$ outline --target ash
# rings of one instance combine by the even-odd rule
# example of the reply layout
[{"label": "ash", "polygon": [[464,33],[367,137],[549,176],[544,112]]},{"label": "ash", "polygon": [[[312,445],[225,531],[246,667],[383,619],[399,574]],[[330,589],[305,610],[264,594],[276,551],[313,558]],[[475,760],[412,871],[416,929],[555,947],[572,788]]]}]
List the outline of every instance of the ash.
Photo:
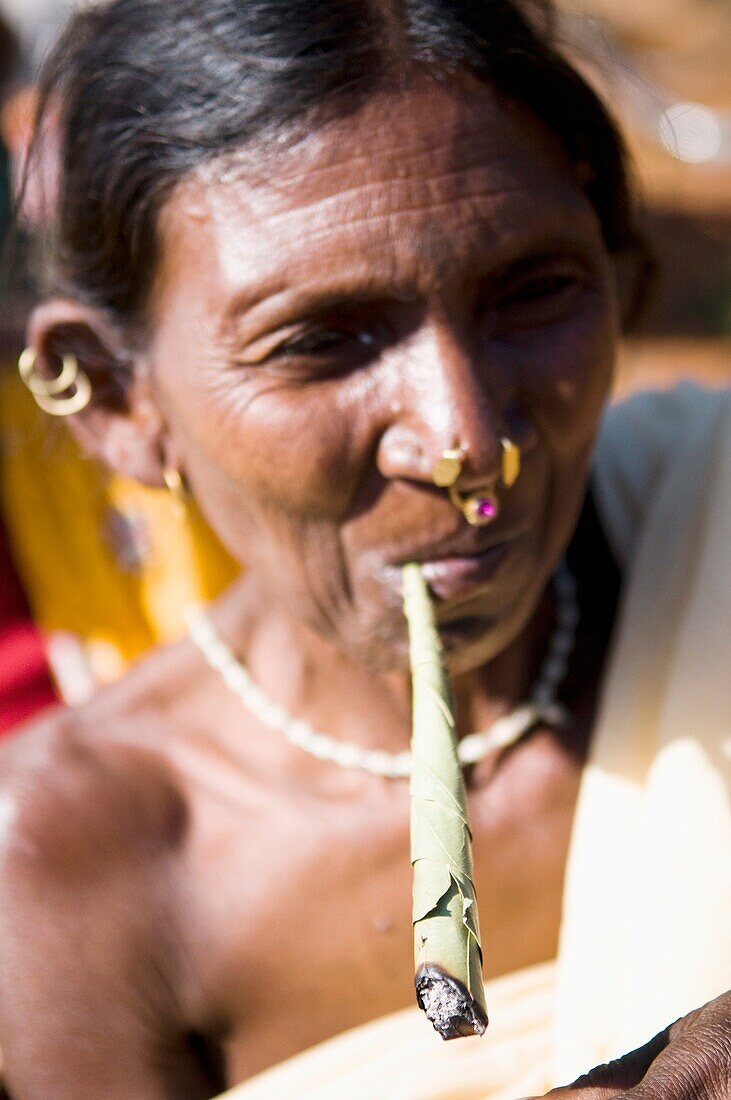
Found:
[{"label": "ash", "polygon": [[431,967],[422,969],[415,982],[418,1003],[442,1038],[446,1040],[462,1036],[479,1035],[484,1033],[488,1021],[480,1007],[476,1004],[463,984],[437,968]]}]

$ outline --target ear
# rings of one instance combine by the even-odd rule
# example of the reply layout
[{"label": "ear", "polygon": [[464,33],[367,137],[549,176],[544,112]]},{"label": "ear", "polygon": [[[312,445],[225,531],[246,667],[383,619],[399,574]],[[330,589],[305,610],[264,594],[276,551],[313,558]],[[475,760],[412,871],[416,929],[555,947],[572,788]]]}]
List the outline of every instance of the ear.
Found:
[{"label": "ear", "polygon": [[35,370],[51,378],[59,373],[61,355],[72,353],[91,382],[92,397],[85,409],[68,417],[67,424],[87,455],[100,460],[112,471],[151,485],[162,486],[166,452],[164,421],[154,397],[143,353],[130,350],[118,327],[111,324],[104,312],[71,300],[57,298],[44,303],[34,310],[28,326],[28,343],[35,353]]}]

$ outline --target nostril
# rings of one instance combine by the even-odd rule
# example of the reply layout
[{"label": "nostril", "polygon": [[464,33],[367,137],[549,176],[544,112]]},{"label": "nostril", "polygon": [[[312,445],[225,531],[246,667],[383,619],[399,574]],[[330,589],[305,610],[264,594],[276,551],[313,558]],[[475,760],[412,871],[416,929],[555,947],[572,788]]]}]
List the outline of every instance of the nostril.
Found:
[{"label": "nostril", "polygon": [[535,426],[532,421],[519,406],[512,406],[504,411],[502,420],[505,430],[504,435],[520,447],[524,455],[535,446],[538,437]]},{"label": "nostril", "polygon": [[382,476],[392,479],[399,478],[414,480],[429,480],[429,457],[424,446],[411,431],[394,426],[384,433],[379,442],[376,455],[376,464]]}]

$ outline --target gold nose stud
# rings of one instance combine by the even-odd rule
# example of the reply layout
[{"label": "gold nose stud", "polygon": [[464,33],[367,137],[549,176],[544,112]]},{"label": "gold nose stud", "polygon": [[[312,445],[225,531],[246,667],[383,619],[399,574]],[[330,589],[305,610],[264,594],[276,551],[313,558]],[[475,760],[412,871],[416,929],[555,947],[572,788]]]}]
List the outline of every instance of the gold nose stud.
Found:
[{"label": "gold nose stud", "polygon": [[444,450],[432,469],[432,479],[435,485],[442,488],[452,487],[462,473],[465,450],[461,447]]},{"label": "gold nose stud", "polygon": [[462,447],[445,450],[441,455],[432,468],[432,480],[437,487],[449,489],[450,501],[463,515],[469,524],[475,526],[485,525],[493,520],[498,515],[499,505],[491,487],[485,486],[478,490],[464,494],[459,491],[456,484],[463,470],[463,459],[467,451]]},{"label": "gold nose stud", "polygon": [[521,470],[521,451],[519,446],[506,437],[501,437],[500,442],[502,449],[501,475],[503,483],[507,489],[513,486],[519,475]]}]

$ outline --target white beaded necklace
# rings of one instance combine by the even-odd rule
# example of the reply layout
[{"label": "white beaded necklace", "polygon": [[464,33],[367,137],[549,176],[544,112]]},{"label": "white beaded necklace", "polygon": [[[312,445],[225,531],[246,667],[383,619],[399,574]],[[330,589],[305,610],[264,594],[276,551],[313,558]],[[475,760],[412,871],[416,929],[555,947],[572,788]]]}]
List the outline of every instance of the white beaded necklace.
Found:
[{"label": "white beaded necklace", "polygon": [[[392,753],[378,750],[368,750],[317,731],[308,722],[293,717],[281,706],[269,698],[252,679],[248,671],[221,638],[207,614],[200,608],[191,608],[187,613],[189,636],[202,653],[209,666],[218,672],[226,684],[239,698],[246,709],[263,724],[283,734],[290,743],[320,760],[332,762],[343,768],[361,770],[390,779],[402,779],[411,776],[411,752]],[[493,750],[513,745],[541,721],[551,725],[563,725],[567,717],[565,709],[555,701],[556,692],[565,675],[569,657],[573,651],[579,612],[576,581],[564,562],[555,573],[553,582],[557,600],[557,621],[547,652],[528,702],[517,707],[510,714],[496,720],[487,730],[465,736],[457,745],[458,757],[463,766],[479,762]]]}]

